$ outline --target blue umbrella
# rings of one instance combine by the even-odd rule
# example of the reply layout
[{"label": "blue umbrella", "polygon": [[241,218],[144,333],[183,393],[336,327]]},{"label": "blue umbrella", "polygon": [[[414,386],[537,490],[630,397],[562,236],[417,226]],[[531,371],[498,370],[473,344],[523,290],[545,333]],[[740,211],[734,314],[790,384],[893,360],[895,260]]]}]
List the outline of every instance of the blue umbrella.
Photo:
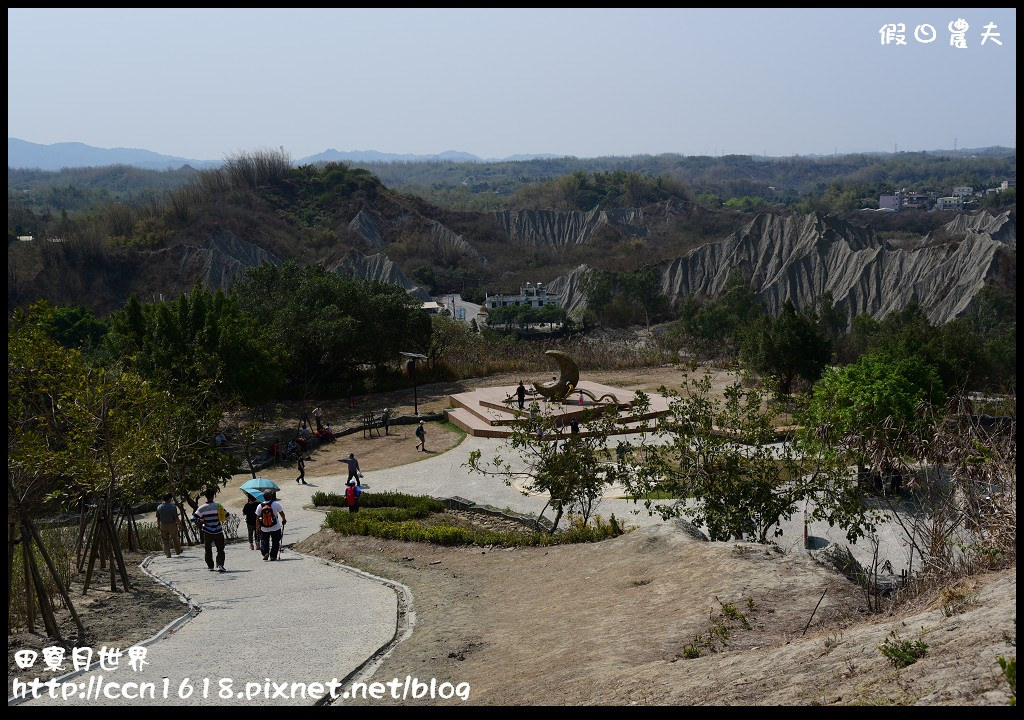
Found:
[{"label": "blue umbrella", "polygon": [[265,502],[265,497],[261,491],[253,488],[249,488],[244,491],[255,499],[259,502]]},{"label": "blue umbrella", "polygon": [[247,481],[241,486],[241,490],[249,490],[253,489],[262,491],[269,490],[274,490],[276,491],[281,489],[277,484],[270,480],[265,478],[254,478]]}]

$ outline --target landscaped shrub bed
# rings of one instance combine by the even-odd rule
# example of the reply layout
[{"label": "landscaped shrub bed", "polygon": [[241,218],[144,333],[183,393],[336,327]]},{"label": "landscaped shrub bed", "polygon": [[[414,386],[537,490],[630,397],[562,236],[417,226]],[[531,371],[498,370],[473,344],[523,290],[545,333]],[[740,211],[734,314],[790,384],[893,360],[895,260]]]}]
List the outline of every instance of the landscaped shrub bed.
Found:
[{"label": "landscaped shrub bed", "polygon": [[[545,532],[518,533],[469,528],[446,522],[443,516],[445,508],[443,503],[433,498],[395,493],[366,493],[361,496],[359,512],[354,513],[344,510],[330,510],[325,521],[326,526],[337,532],[352,535],[362,535],[406,541],[427,542],[448,546],[465,545],[492,546],[535,546],[598,541],[618,536],[627,531],[613,514],[606,523],[599,515],[589,525],[579,521],[571,522],[565,530],[553,534]],[[343,500],[340,496],[317,492],[313,499],[317,506],[341,504]]]},{"label": "landscaped shrub bed", "polygon": [[[360,496],[360,508],[397,508],[413,510],[421,514],[411,515],[408,517],[425,517],[431,513],[444,512],[445,506],[442,501],[427,496],[413,495],[396,492],[383,492],[381,493],[365,493]],[[317,491],[312,497],[313,504],[318,507],[329,506],[345,507],[346,503],[343,494],[327,493]]]}]

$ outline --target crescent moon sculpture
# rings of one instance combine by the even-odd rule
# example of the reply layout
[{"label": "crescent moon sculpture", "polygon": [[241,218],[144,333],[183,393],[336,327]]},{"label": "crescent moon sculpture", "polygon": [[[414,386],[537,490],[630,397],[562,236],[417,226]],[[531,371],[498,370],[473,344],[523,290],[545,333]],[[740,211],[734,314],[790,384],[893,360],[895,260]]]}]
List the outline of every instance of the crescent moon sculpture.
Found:
[{"label": "crescent moon sculpture", "polygon": [[561,401],[567,396],[571,388],[575,388],[579,381],[579,369],[574,360],[565,352],[558,350],[548,350],[543,353],[554,359],[558,363],[560,375],[557,379],[541,383],[533,383],[537,393],[552,401]]}]

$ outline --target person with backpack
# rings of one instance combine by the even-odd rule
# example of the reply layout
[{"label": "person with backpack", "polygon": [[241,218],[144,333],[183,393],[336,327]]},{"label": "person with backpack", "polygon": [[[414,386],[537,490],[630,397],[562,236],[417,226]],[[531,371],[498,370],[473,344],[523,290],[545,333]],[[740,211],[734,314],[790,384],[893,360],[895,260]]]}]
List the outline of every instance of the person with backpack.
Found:
[{"label": "person with backpack", "polygon": [[425,453],[425,426],[424,421],[420,420],[415,432],[415,434],[418,439],[417,450],[421,450]]},{"label": "person with backpack", "polygon": [[276,492],[268,491],[264,493],[265,501],[260,504],[257,514],[261,531],[261,550],[264,561],[277,561],[280,550],[283,528],[286,524],[286,517],[282,505],[276,498]]},{"label": "person with backpack", "polygon": [[346,503],[351,514],[359,511],[359,502],[362,489],[360,486],[352,482],[348,482],[346,485],[346,491],[345,495]]},{"label": "person with backpack", "polygon": [[[224,523],[230,514],[222,504],[213,501],[217,492],[217,488],[209,488],[204,492],[207,502],[197,508],[193,515],[193,521],[201,525],[205,548],[205,560],[210,571],[226,572],[224,565],[225,561],[225,536]],[[214,562],[213,551],[214,545],[216,549],[216,567]]]}]

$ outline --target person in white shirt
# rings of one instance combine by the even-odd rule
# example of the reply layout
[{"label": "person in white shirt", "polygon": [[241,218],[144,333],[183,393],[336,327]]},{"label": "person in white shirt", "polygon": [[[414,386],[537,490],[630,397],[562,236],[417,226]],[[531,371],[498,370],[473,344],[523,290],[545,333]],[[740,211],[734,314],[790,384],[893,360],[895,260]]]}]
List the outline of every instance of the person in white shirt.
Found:
[{"label": "person in white shirt", "polygon": [[286,524],[286,516],[281,503],[277,500],[275,491],[268,491],[264,493],[265,500],[257,510],[257,519],[262,531],[261,542],[261,550],[264,561],[276,561],[279,555],[283,529]]}]

